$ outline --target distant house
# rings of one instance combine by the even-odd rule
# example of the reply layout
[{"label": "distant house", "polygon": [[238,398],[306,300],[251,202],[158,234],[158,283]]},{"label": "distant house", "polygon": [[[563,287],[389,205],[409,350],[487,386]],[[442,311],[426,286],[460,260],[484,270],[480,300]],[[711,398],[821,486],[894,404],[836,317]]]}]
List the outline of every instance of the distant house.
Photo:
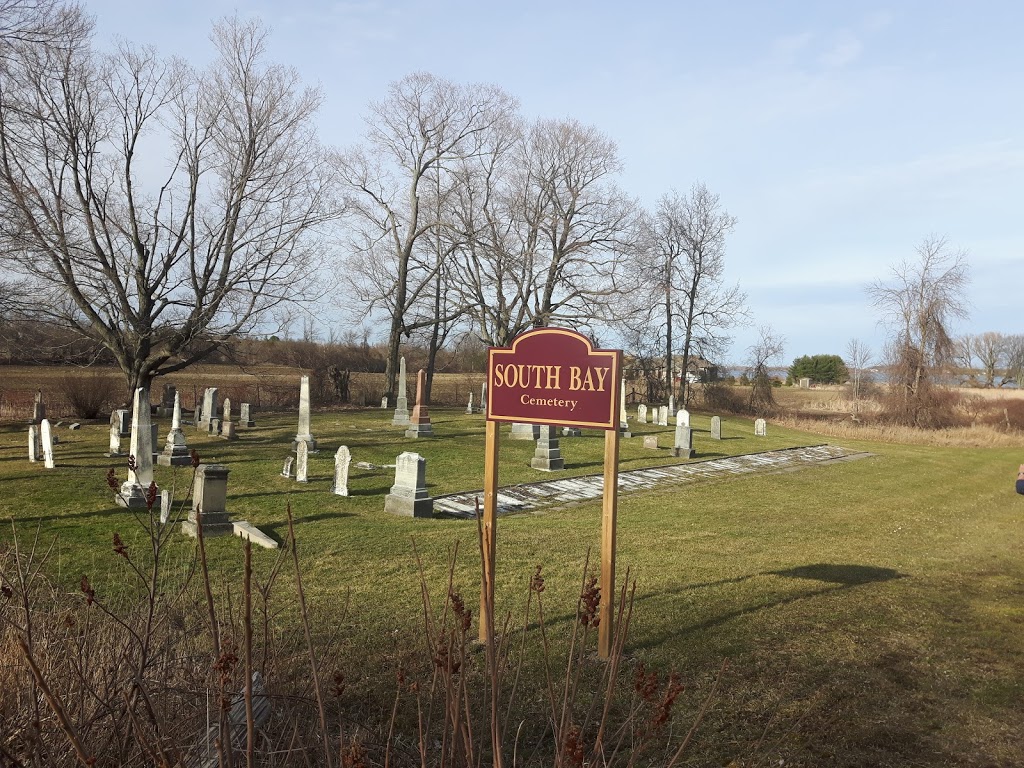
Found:
[{"label": "distant house", "polygon": [[[664,357],[642,358],[628,355],[624,360],[624,378],[627,383],[627,402],[654,401],[665,397],[665,368]],[[690,356],[685,374],[686,382],[690,384],[717,380],[720,375],[720,366],[698,356]],[[673,357],[674,369],[674,387],[678,392],[684,374],[678,364],[679,360]]]}]

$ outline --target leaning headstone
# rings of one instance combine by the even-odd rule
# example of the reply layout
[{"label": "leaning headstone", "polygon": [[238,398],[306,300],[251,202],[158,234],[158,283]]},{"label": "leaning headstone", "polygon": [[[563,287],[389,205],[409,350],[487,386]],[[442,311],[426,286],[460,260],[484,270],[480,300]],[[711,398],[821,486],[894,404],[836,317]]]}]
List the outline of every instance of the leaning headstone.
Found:
[{"label": "leaning headstone", "polygon": [[675,414],[675,402],[674,395],[670,395],[668,401],[668,415],[671,419]]},{"label": "leaning headstone", "polygon": [[562,437],[578,437],[582,436],[582,430],[577,427],[570,427],[566,426],[568,427],[563,427],[562,432]]},{"label": "leaning headstone", "polygon": [[303,483],[308,482],[308,459],[309,451],[308,444],[303,441],[299,441],[296,450],[296,472],[295,481]]},{"label": "leaning headstone", "polygon": [[696,455],[693,446],[693,434],[692,429],[681,422],[677,420],[673,452],[673,456],[680,458],[692,458]]},{"label": "leaning headstone", "polygon": [[532,468],[544,471],[558,471],[564,469],[564,460],[560,452],[559,443],[555,426],[541,425],[538,430],[540,435],[531,464]]},{"label": "leaning headstone", "polygon": [[205,389],[203,400],[201,418],[197,420],[197,428],[210,432],[211,430],[211,420],[217,418],[218,414],[218,405],[217,401],[218,395],[218,389],[214,387]]},{"label": "leaning headstone", "polygon": [[46,417],[46,408],[42,396],[42,391],[38,390],[34,398],[33,407],[32,423],[39,425]]},{"label": "leaning headstone", "polygon": [[181,429],[180,395],[175,391],[172,407],[172,419],[171,426],[165,441],[163,451],[156,457],[157,464],[163,466],[183,466],[191,464],[191,457],[185,436]]},{"label": "leaning headstone", "polygon": [[231,402],[230,398],[225,398],[223,409],[223,420],[221,424],[221,430],[220,434],[223,439],[232,440],[237,440],[234,421],[232,421]]},{"label": "leaning headstone", "polygon": [[626,400],[626,393],[625,380],[621,380],[620,403],[620,408],[619,421],[620,419],[619,431],[621,436],[626,438],[631,437],[631,433],[629,429],[625,400]]},{"label": "leaning headstone", "polygon": [[119,505],[134,508],[143,508],[147,506],[146,497],[150,487],[154,480],[153,469],[153,447],[151,443],[152,435],[148,390],[142,386],[135,390],[132,417],[132,427],[129,453],[134,459],[134,469],[129,467],[128,478],[123,484],[116,500]]},{"label": "leaning headstone", "polygon": [[294,461],[294,457],[289,456],[285,460],[281,474],[282,476],[287,478],[291,478],[292,476]]},{"label": "leaning headstone", "polygon": [[405,433],[405,437],[417,438],[433,436],[432,426],[429,415],[428,408],[424,402],[426,385],[426,370],[420,369],[417,376],[416,402],[410,420],[410,425]]},{"label": "leaning headstone", "polygon": [[647,408],[646,404],[640,403],[637,408],[637,419],[638,423],[647,424]]},{"label": "leaning headstone", "polygon": [[540,428],[538,425],[527,423],[513,422],[510,430],[509,438],[515,440],[537,440],[540,436]]},{"label": "leaning headstone", "polygon": [[644,449],[657,449],[659,448],[657,435],[645,435],[644,438]]},{"label": "leaning headstone", "polygon": [[425,483],[426,460],[417,453],[405,452],[397,456],[395,468],[395,482],[385,500],[385,511],[396,515],[428,518],[433,516],[433,500],[430,496]]},{"label": "leaning headstone", "polygon": [[48,419],[44,418],[40,424],[40,432],[42,444],[42,454],[45,468],[50,469],[55,468],[53,446],[54,443],[51,424]]},{"label": "leaning headstone", "polygon": [[681,423],[688,427],[690,426],[690,415],[689,411],[683,408],[676,412],[676,418],[677,424]]},{"label": "leaning headstone", "polygon": [[711,435],[712,439],[721,440],[721,418],[718,416],[713,416],[711,419]]},{"label": "leaning headstone", "polygon": [[312,453],[316,451],[316,442],[310,431],[310,410],[311,406],[310,399],[309,376],[302,376],[300,380],[300,390],[299,409],[298,430],[291,449],[296,452],[299,442],[306,443],[308,451]]},{"label": "leaning headstone", "polygon": [[466,414],[474,414],[473,399],[473,394],[474,393],[470,392],[467,406],[466,410]]},{"label": "leaning headstone", "polygon": [[335,468],[334,481],[332,487],[332,491],[335,495],[348,496],[348,479],[351,460],[351,455],[348,447],[343,445],[338,448],[335,457]]},{"label": "leaning headstone", "polygon": [[226,509],[227,482],[229,471],[226,466],[201,464],[197,467],[193,495],[193,501],[187,520],[182,522],[182,531],[194,538],[197,534],[197,522],[201,522],[204,537],[229,534],[233,533],[233,527]]},{"label": "leaning headstone", "polygon": [[122,420],[127,421],[127,411],[123,409],[113,410],[110,417],[109,438],[109,445],[108,452],[104,455],[110,458],[121,457],[126,455],[121,449],[122,431]]},{"label": "leaning headstone", "polygon": [[28,434],[28,458],[30,462],[35,463],[39,461],[42,457],[42,446],[39,434],[39,427],[34,424],[30,424]]},{"label": "leaning headstone", "polygon": [[394,426],[407,426],[410,422],[408,407],[407,394],[406,363],[403,355],[399,362],[399,376],[396,403],[392,424]]},{"label": "leaning headstone", "polygon": [[666,406],[660,406],[658,409],[658,413],[657,426],[668,426],[668,410]]},{"label": "leaning headstone", "polygon": [[763,418],[759,418],[755,420],[754,427],[754,432],[755,436],[764,437],[766,436],[766,420]]},{"label": "leaning headstone", "polygon": [[254,419],[252,417],[252,408],[251,404],[243,402],[240,406],[239,426],[247,428],[252,428],[256,426]]}]

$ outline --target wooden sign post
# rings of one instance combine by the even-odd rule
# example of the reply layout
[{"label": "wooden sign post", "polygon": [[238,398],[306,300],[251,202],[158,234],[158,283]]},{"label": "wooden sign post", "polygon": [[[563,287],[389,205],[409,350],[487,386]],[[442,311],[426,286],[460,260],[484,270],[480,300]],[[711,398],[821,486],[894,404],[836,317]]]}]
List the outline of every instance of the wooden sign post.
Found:
[{"label": "wooden sign post", "polygon": [[601,658],[609,658],[613,640],[619,429],[622,354],[620,350],[595,350],[587,338],[573,331],[556,328],[540,328],[518,335],[509,348],[489,348],[488,360],[484,498],[481,542],[483,565],[479,640],[485,642],[494,639],[494,588],[499,450],[498,422],[522,422],[605,429],[600,583],[601,593],[598,650]]}]

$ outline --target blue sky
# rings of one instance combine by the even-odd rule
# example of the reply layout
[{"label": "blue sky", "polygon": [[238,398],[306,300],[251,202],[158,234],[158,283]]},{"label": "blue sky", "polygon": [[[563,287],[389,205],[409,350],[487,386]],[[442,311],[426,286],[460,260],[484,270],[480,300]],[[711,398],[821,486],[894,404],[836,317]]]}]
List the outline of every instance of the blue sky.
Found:
[{"label": "blue sky", "polygon": [[[321,86],[326,96],[320,119],[322,139],[341,147],[359,140],[366,104],[384,95],[387,84],[413,71],[426,71],[461,82],[493,82],[518,97],[527,116],[572,117],[595,125],[617,141],[625,166],[620,185],[649,206],[672,187],[685,192],[698,179],[716,192],[739,224],[728,242],[728,272],[747,292],[755,324],[770,324],[787,339],[785,362],[803,354],[842,353],[853,336],[880,350],[884,337],[862,290],[931,235],[946,236],[952,245],[971,252],[971,317],[957,332],[1024,332],[1020,284],[1024,284],[1024,240],[1019,209],[1024,198],[1023,2],[636,2],[461,2],[437,0],[382,2],[229,2],[85,0],[102,42],[118,35],[200,63],[213,56],[207,37],[212,20],[231,13],[260,16],[271,29],[270,55]],[[741,362],[756,332],[739,329],[729,359]]]}]

